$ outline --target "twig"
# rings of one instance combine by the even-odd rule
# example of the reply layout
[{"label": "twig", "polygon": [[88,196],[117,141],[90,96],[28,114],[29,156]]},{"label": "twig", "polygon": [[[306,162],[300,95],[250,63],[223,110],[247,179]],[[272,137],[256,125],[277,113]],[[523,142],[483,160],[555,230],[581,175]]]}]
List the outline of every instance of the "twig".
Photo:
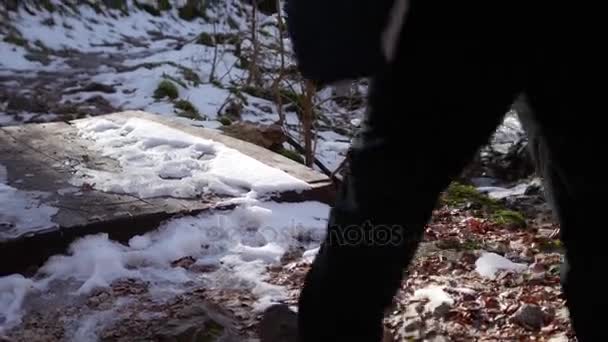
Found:
[{"label": "twig", "polygon": [[282,126],[285,121],[285,115],[283,109],[283,103],[280,92],[280,85],[284,77],[285,71],[285,52],[283,38],[283,29],[282,31],[283,23],[281,9],[281,0],[276,0],[276,7],[278,15],[279,44],[280,50],[281,64],[278,76],[273,83],[272,88],[275,95],[277,110],[279,117],[278,124]]},{"label": "twig", "polygon": [[[303,154],[305,153],[305,148],[300,144],[292,137],[286,133],[287,143],[294,147],[298,153]],[[329,177],[332,177],[332,171],[329,170],[319,159],[315,157],[314,160],[314,164],[317,165],[322,172]]]},{"label": "twig", "polygon": [[214,21],[213,26],[213,34],[214,32],[213,40],[215,44],[214,49],[213,63],[212,64],[210,73],[209,78],[209,83],[213,82],[215,77],[214,77],[216,69],[218,53],[218,49],[217,36],[216,24]]},{"label": "twig", "polygon": [[[231,78],[230,73],[234,67],[237,63],[236,60],[229,68],[228,66],[226,73],[219,78],[220,83],[226,76],[230,76],[230,80],[233,81],[232,76]],[[227,66],[225,61],[223,61],[225,67],[226,66]]]},{"label": "twig", "polygon": [[305,155],[306,165],[310,167],[313,165],[314,152],[312,146],[312,136],[313,108],[313,98],[315,90],[314,84],[310,81],[306,80],[305,83],[305,88],[302,118],[303,131],[304,135]]},{"label": "twig", "polygon": [[259,80],[258,62],[259,46],[257,39],[256,29],[257,15],[257,0],[253,0],[252,12],[251,37],[252,41],[253,49],[252,59],[249,68],[249,73],[247,81],[248,85],[254,82],[256,85],[260,83]]},{"label": "twig", "polygon": [[232,93],[230,93],[226,98],[224,102],[220,108],[218,110],[216,114],[216,116],[221,116],[221,113],[222,111],[226,106],[229,102],[230,98],[232,97]]}]

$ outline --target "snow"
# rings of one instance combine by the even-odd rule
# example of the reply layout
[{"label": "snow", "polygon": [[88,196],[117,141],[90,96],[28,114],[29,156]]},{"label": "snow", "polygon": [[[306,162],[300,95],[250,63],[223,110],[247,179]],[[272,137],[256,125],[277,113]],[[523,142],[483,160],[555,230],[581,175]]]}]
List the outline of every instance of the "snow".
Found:
[{"label": "snow", "polygon": [[0,70],[4,69],[23,70],[29,70],[34,68],[38,68],[43,65],[37,62],[32,62],[28,60],[24,57],[26,53],[25,48],[1,41],[0,42],[0,56],[3,56],[0,59]]},{"label": "snow", "polygon": [[8,173],[6,167],[0,164],[0,204],[0,242],[7,239],[16,238],[25,234],[56,227],[56,223],[52,221],[53,216],[58,212],[58,209],[41,203],[40,199],[48,194],[42,192],[24,191],[11,187],[7,184],[8,180]]},{"label": "snow", "polygon": [[[260,310],[286,297],[287,293],[285,288],[267,283],[266,267],[278,264],[282,255],[292,246],[299,246],[298,235],[314,232],[318,234],[314,243],[318,244],[323,237],[320,233],[325,226],[329,210],[327,205],[316,202],[290,203],[261,202],[252,200],[230,211],[214,214],[201,214],[195,217],[176,218],[165,222],[157,231],[133,237],[126,246],[110,240],[107,234],[87,236],[76,241],[70,246],[68,254],[55,256],[48,260],[36,277],[30,279],[17,275],[0,278],[0,331],[19,323],[21,315],[28,309],[24,305],[24,299],[31,295],[44,301],[44,295],[51,292],[60,292],[57,283],[64,289],[69,289],[62,301],[69,302],[88,294],[96,289],[108,287],[113,281],[123,278],[139,279],[149,283],[151,287],[150,292],[161,298],[187,289],[187,283],[205,284],[212,288],[249,290],[257,300],[253,309]],[[193,257],[198,265],[215,265],[219,267],[217,271],[200,275],[179,267],[172,267],[170,263],[184,257]],[[81,322],[81,332],[88,329],[82,325],[97,325],[91,321],[92,316]]]},{"label": "snow", "polygon": [[514,263],[506,258],[494,253],[490,253],[485,252],[481,256],[475,263],[476,267],[476,272],[480,274],[481,276],[489,278],[493,278],[498,271],[505,271],[522,272],[526,270],[529,266],[522,264]]},{"label": "snow", "polygon": [[117,125],[103,118],[77,123],[81,136],[94,141],[93,147],[104,155],[119,161],[121,167],[120,171],[112,172],[90,169],[81,166],[72,180],[72,185],[79,186],[85,183],[94,184],[94,188],[107,192],[136,195],[141,198],[161,197],[192,198],[211,192],[223,195],[236,196],[243,196],[250,192],[260,195],[276,192],[305,190],[311,188],[308,184],[278,169],[273,168],[222,144],[197,137],[152,121],[134,118],[121,125]]},{"label": "snow", "polygon": [[428,302],[425,306],[425,311],[430,312],[434,312],[434,310],[443,304],[454,305],[454,300],[450,295],[444,291],[444,287],[433,285],[429,286],[415,291],[412,300],[428,300]]},{"label": "snow", "polygon": [[309,263],[312,263],[316,257],[320,249],[318,246],[317,248],[311,249],[304,252],[302,257],[304,258],[302,259]]},{"label": "snow", "polygon": [[[26,40],[32,42],[40,40],[49,48],[54,50],[73,49],[85,52],[135,52],[147,49],[146,43],[150,44],[155,40],[148,36],[149,31],[161,32],[167,36],[191,37],[199,33],[202,27],[209,26],[199,19],[188,22],[180,20],[178,26],[175,19],[177,9],[172,10],[173,15],[154,17],[144,11],[136,11],[131,4],[131,9],[127,16],[116,19],[103,14],[96,13],[92,7],[86,6],[78,6],[78,14],[70,15],[66,13],[59,15],[55,13],[42,12],[31,14],[22,9],[11,19]],[[136,39],[143,46],[136,46],[125,41],[125,37]],[[43,25],[43,21],[51,17],[55,23],[54,25]],[[110,43],[123,42],[123,46],[117,47]]]},{"label": "snow", "polygon": [[538,178],[531,180],[531,181],[519,184],[510,188],[497,187],[491,186],[486,186],[478,187],[477,190],[483,193],[487,193],[490,198],[495,199],[503,199],[508,197],[519,196],[525,195],[527,190],[531,187],[539,187],[542,185],[542,181]]}]

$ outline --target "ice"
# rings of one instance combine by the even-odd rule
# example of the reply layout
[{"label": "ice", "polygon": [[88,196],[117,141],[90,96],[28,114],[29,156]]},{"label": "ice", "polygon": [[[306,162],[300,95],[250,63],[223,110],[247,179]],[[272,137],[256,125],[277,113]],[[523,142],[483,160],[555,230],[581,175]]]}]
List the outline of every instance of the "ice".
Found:
[{"label": "ice", "polygon": [[260,195],[276,192],[289,191],[301,191],[309,188],[308,184],[280,170],[266,165],[250,157],[216,142],[196,137],[161,124],[146,120],[134,118],[121,125],[114,124],[105,119],[96,119],[78,125],[81,136],[94,140],[94,147],[104,155],[120,161],[121,169],[115,172],[100,171],[81,167],[71,182],[77,186],[87,183],[102,191],[136,195],[142,198],[166,196],[180,198],[193,198],[204,193],[212,192],[234,196],[242,196],[252,191]]},{"label": "ice", "polygon": [[515,263],[497,254],[493,253],[489,253],[485,252],[481,256],[475,263],[476,267],[476,272],[484,277],[493,278],[498,271],[508,271],[521,272],[527,269],[527,265]]}]

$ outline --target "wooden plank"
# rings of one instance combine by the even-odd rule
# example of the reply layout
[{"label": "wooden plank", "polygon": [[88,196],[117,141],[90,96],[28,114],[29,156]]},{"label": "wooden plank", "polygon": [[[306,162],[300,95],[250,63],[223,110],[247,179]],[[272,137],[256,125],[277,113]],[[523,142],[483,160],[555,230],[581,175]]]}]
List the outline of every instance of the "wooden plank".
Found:
[{"label": "wooden plank", "polygon": [[[49,226],[17,236],[0,224],[0,260],[12,260],[0,263],[0,275],[24,271],[27,267],[39,265],[51,255],[63,252],[74,239],[86,235],[104,232],[114,239],[126,241],[133,236],[154,229],[163,221],[175,215],[190,215],[213,209],[222,210],[227,208],[216,205],[222,200],[214,195],[207,195],[202,198],[192,199],[160,198],[142,199],[128,195],[106,193],[99,191],[74,187],[70,181],[78,166],[110,172],[118,172],[120,167],[117,161],[100,155],[91,148],[91,142],[80,137],[74,123],[63,123],[33,124],[0,128],[0,164],[7,168],[8,185],[24,192],[41,192],[40,204],[58,209]],[[201,127],[195,127],[181,121],[141,112],[125,112],[106,115],[106,119],[119,123],[126,122],[130,117],[151,120],[199,137],[216,141],[257,159],[270,166],[275,167],[311,184],[311,189],[302,193],[288,192],[275,195],[275,200],[288,201],[316,200],[328,203],[333,202],[334,188],[328,177],[282,156],[252,144],[235,139]]]}]

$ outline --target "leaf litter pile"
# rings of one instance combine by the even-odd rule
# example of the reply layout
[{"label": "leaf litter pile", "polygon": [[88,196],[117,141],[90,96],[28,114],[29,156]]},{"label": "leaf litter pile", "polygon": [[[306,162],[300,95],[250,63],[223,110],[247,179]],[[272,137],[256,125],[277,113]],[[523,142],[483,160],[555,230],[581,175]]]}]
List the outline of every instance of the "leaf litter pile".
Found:
[{"label": "leaf litter pile", "polygon": [[[454,183],[443,195],[425,232],[425,238],[415,259],[405,273],[404,280],[385,318],[385,327],[395,341],[575,341],[560,285],[560,266],[563,261],[563,252],[558,237],[559,229],[539,191],[499,201],[491,199],[468,186]],[[273,283],[290,288],[290,304],[295,305],[303,279],[310,266],[310,258],[286,263],[284,267],[272,270]]]}]

